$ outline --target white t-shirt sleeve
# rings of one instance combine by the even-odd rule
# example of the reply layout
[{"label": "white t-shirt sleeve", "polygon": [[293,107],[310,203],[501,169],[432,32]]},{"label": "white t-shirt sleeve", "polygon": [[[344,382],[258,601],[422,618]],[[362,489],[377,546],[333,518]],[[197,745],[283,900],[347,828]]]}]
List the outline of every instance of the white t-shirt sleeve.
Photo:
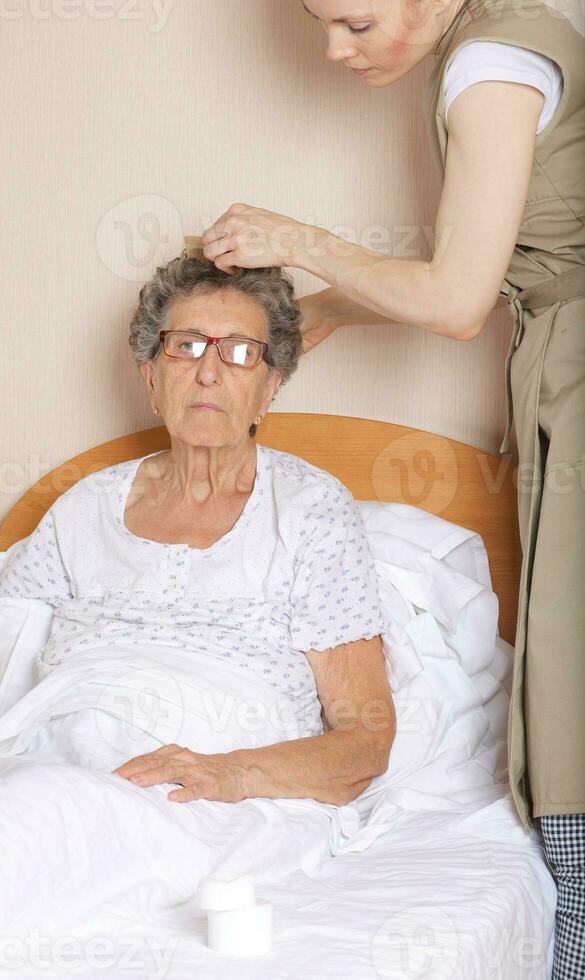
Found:
[{"label": "white t-shirt sleeve", "polygon": [[293,610],[290,625],[291,642],[294,649],[301,651],[322,650],[359,639],[369,639],[384,631],[384,617],[378,590],[377,574],[367,540],[361,515],[350,493],[343,486],[330,484],[308,513],[307,519],[299,529],[294,564],[295,571],[291,594]]},{"label": "white t-shirt sleeve", "polygon": [[455,98],[468,87],[477,82],[491,80],[511,81],[534,86],[545,95],[545,101],[537,126],[537,134],[546,126],[554,114],[562,96],[563,84],[562,73],[557,63],[542,54],[515,45],[491,41],[474,41],[459,47],[444,76],[445,123],[448,127],[448,110]]},{"label": "white t-shirt sleeve", "polygon": [[7,550],[5,558],[0,567],[0,597],[16,597],[40,599],[54,605],[72,597],[71,584],[62,560],[55,525],[53,508],[50,508],[32,533],[27,537],[15,543]]}]

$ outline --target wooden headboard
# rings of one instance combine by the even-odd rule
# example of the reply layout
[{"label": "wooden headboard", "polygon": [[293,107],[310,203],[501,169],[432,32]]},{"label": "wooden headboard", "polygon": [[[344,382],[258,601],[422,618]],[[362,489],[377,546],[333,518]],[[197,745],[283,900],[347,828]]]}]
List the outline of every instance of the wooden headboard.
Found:
[{"label": "wooden headboard", "polygon": [[[515,468],[506,460],[449,438],[390,423],[344,416],[291,413],[272,413],[258,429],[257,440],[262,444],[297,455],[335,475],[348,487],[356,499],[367,499],[411,504],[478,532],[482,536],[489,558],[493,586],[500,603],[499,632],[509,643],[514,643],[521,559],[514,478]],[[97,470],[170,447],[170,437],[165,427],[155,427],[115,439],[80,454],[49,473],[25,493],[8,514],[0,529],[0,552],[30,534],[57,497],[80,479]]]}]

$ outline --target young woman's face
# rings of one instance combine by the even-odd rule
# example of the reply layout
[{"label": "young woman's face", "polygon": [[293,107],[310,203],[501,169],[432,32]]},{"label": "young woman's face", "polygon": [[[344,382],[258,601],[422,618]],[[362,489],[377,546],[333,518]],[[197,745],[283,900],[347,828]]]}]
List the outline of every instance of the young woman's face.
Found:
[{"label": "young woman's face", "polygon": [[418,64],[435,48],[438,41],[466,0],[301,0],[305,9],[318,21],[327,34],[328,41],[327,56],[331,61],[343,61],[350,69],[366,69],[361,77],[371,87],[382,87],[402,77]]}]

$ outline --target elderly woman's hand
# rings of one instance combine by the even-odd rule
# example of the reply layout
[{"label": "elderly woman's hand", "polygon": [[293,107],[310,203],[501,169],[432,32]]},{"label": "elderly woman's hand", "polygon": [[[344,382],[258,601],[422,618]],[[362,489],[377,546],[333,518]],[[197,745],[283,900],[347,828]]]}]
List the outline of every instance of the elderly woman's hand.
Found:
[{"label": "elderly woman's hand", "polygon": [[146,787],[163,783],[179,783],[183,787],[167,793],[167,799],[176,802],[187,802],[200,799],[228,802],[239,802],[247,797],[245,782],[246,770],[229,754],[204,754],[195,752],[173,743],[132,759],[112,771],[138,786]]},{"label": "elderly woman's hand", "polygon": [[235,203],[214,224],[204,231],[202,238],[205,257],[213,261],[218,269],[231,274],[235,267],[256,268],[294,266],[298,255],[314,230],[286,216],[241,203]]}]

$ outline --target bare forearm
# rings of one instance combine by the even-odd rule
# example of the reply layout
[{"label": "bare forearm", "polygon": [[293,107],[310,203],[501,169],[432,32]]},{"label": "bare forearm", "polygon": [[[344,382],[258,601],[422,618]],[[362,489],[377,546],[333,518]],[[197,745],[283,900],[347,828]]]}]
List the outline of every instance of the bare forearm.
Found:
[{"label": "bare forearm", "polygon": [[341,805],[352,801],[368,786],[374,776],[384,772],[388,763],[388,748],[372,738],[360,737],[351,731],[333,730],[322,735],[292,740],[252,749],[234,750],[227,755],[242,768],[242,781],[246,797],[291,798],[310,798],[323,802]]},{"label": "bare forearm", "polygon": [[[323,321],[331,321],[336,329],[343,326],[370,325],[394,325],[401,321],[389,319],[390,317],[379,314],[348,297],[335,286],[331,286],[302,298],[301,305],[304,309],[306,304],[312,304],[312,308],[322,314]],[[506,295],[500,295],[494,305],[494,309],[508,306]]]},{"label": "bare forearm", "polygon": [[323,229],[316,229],[315,240],[297,250],[291,261],[292,265],[306,270],[330,283],[332,287],[316,295],[330,311],[338,326],[360,323],[406,323],[418,326],[431,332],[459,339],[466,339],[466,326],[461,315],[453,304],[453,291],[443,279],[440,266],[427,262],[388,257],[346,242]]},{"label": "bare forearm", "polygon": [[353,300],[341,292],[337,287],[332,286],[311,295],[312,300],[322,308],[323,314],[334,321],[336,327],[359,325],[387,325],[399,322],[392,320],[387,316],[380,314]]}]

